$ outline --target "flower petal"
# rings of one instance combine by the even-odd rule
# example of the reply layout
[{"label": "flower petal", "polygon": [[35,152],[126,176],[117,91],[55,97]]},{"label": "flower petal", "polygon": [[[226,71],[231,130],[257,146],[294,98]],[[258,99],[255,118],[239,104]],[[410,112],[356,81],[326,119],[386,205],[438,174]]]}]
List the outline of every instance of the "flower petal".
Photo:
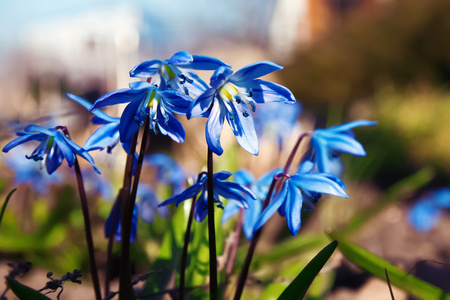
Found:
[{"label": "flower petal", "polygon": [[190,119],[194,117],[208,117],[211,104],[214,99],[214,94],[215,96],[216,90],[211,88],[209,89],[208,89],[202,94],[193,101],[191,103],[187,111],[186,116],[189,120]]},{"label": "flower petal", "polygon": [[186,115],[186,113],[190,105],[191,105],[192,99],[187,95],[186,94],[171,90],[167,90],[163,91],[159,91],[158,93],[161,97],[161,99],[165,108],[169,111],[173,113],[173,112],[181,115]]},{"label": "flower petal", "polygon": [[286,219],[288,227],[292,235],[295,236],[300,228],[301,224],[301,213],[303,198],[300,190],[294,185],[291,182],[289,185],[289,190],[288,194],[286,198]]},{"label": "flower petal", "polygon": [[[122,114],[120,121],[119,128],[120,136],[120,140],[122,143],[126,143],[130,141],[132,137],[140,127],[141,125],[137,123],[135,119],[137,111],[140,105],[140,101],[132,101],[127,105]],[[139,120],[143,122],[145,120]]]},{"label": "flower petal", "polygon": [[249,65],[242,68],[233,74],[229,79],[230,82],[236,83],[245,81],[249,81],[263,76],[278,70],[282,70],[284,68],[277,64],[270,61],[261,61]]},{"label": "flower petal", "polygon": [[292,104],[296,102],[296,100],[294,96],[290,90],[283,86],[275,83],[263,80],[254,80],[249,82],[245,82],[245,88],[251,90],[252,94],[251,98],[258,103],[283,102],[288,104]]},{"label": "flower petal", "polygon": [[210,82],[210,86],[215,89],[217,89],[221,87],[228,79],[233,72],[230,68],[223,66],[220,67],[216,69],[216,70],[211,77]]},{"label": "flower petal", "polygon": [[131,77],[146,78],[150,78],[157,74],[161,68],[163,64],[163,62],[159,60],[149,60],[151,61],[146,61],[141,63],[137,65],[129,72],[130,76]]},{"label": "flower petal", "polygon": [[209,116],[206,126],[206,138],[209,149],[218,155],[221,155],[223,152],[220,142],[220,137],[223,125],[225,108],[224,108],[222,103],[215,98],[214,99],[214,103]]},{"label": "flower petal", "polygon": [[4,148],[1,150],[6,153],[13,148],[17,146],[32,140],[36,140],[41,141],[45,138],[45,135],[41,134],[29,133],[25,134],[27,135],[23,135],[18,137],[10,142],[6,145],[5,144]]},{"label": "flower petal", "polygon": [[278,194],[264,210],[259,217],[254,227],[253,232],[255,232],[265,224],[268,220],[278,209],[284,202],[287,195],[288,188],[287,185],[287,181],[289,180],[286,180],[283,185],[281,190]]},{"label": "flower petal", "polygon": [[[254,125],[253,118],[250,110],[247,105],[242,102],[239,104],[237,104],[233,101],[231,106],[234,111],[234,115],[227,114],[227,119],[230,126],[232,130],[235,135],[238,142],[243,148],[251,154],[255,155],[259,155],[259,146],[256,131]],[[239,105],[237,109],[236,105]]]},{"label": "flower petal", "polygon": [[219,59],[212,57],[200,55],[193,55],[193,60],[191,63],[181,66],[185,68],[196,70],[215,70],[219,67],[224,66],[229,68],[230,66]]},{"label": "flower petal", "polygon": [[104,95],[95,101],[90,111],[112,105],[123,103],[132,102],[138,100],[142,100],[145,96],[148,90],[144,89],[120,89],[113,91]]},{"label": "flower petal", "polygon": [[291,180],[293,184],[303,190],[315,192],[328,194],[338,196],[345,198],[349,197],[341,187],[338,183],[326,177],[320,175],[314,174],[295,174],[291,176]]},{"label": "flower petal", "polygon": [[185,131],[182,125],[172,114],[168,113],[163,114],[161,108],[160,104],[157,109],[157,123],[160,131],[163,135],[167,135],[173,140],[178,143],[184,142],[186,135]]},{"label": "flower petal", "polygon": [[167,63],[179,66],[177,65],[184,67],[184,65],[191,63],[193,60],[193,56],[189,53],[186,51],[179,51],[172,56]]},{"label": "flower petal", "polygon": [[339,125],[333,126],[328,128],[327,130],[330,131],[339,131],[337,132],[347,131],[360,126],[376,126],[377,124],[377,122],[376,121],[364,120],[355,120],[357,121],[353,121]]}]

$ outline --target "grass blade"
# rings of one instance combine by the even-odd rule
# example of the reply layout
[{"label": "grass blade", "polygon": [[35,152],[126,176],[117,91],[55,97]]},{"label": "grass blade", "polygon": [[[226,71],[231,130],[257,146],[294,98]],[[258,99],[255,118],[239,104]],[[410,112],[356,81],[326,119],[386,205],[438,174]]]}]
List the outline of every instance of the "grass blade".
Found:
[{"label": "grass blade", "polygon": [[0,224],[1,226],[3,216],[6,209],[6,207],[12,195],[17,189],[16,188],[12,190],[11,190],[9,194],[7,196],[1,210],[0,215]]},{"label": "grass blade", "polygon": [[338,245],[338,241],[333,241],[318,253],[306,266],[300,273],[283,292],[278,299],[282,300],[303,299],[309,287],[317,275],[333,253]]}]

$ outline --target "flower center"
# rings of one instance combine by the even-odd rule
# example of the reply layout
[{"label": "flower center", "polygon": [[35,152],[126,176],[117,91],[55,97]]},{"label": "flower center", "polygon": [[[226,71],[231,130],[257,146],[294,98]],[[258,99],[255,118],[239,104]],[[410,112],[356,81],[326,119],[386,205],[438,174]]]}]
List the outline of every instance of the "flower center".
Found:
[{"label": "flower center", "polygon": [[[238,95],[238,91],[236,87],[232,84],[228,82],[219,88],[219,94],[222,99],[227,99],[228,101],[232,101],[233,98]],[[240,97],[239,98],[240,100]]]}]

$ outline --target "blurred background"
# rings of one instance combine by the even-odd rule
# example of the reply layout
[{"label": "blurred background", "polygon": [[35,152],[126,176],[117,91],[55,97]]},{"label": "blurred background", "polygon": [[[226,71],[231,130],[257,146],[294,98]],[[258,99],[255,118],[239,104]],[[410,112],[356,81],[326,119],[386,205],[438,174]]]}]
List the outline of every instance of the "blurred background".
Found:
[{"label": "blurred background", "polygon": [[[358,119],[377,120],[378,127],[355,129],[357,138],[364,146],[368,154],[365,158],[342,156],[342,168],[350,199],[324,198],[314,211],[303,217],[303,226],[296,240],[302,240],[302,235],[321,235],[326,242],[325,230],[333,230],[405,271],[450,291],[450,237],[448,212],[450,195],[445,188],[450,185],[450,145],[449,141],[450,115],[450,0],[309,0],[151,1],[8,1],[0,0],[0,143],[2,147],[30,122],[41,125],[67,125],[80,146],[96,128],[88,124],[91,118],[86,110],[66,97],[65,93],[72,93],[93,102],[103,94],[119,88],[126,88],[132,80],[127,73],[137,64],[146,60],[168,58],[180,50],[216,57],[232,65],[234,70],[259,60],[271,60],[286,67],[267,78],[290,88],[298,100],[289,135],[279,135],[276,129],[280,122],[275,114],[272,125],[260,128],[260,156],[253,157],[238,147],[231,132],[224,132],[222,139],[226,154],[216,160],[216,169],[234,171],[245,166],[257,177],[283,164],[298,134],[306,130],[326,127]],[[46,283],[46,271],[64,273],[82,265],[87,268],[87,255],[84,250],[81,213],[72,175],[68,169],[53,177],[47,190],[36,179],[18,180],[21,158],[12,153],[2,154],[0,179],[2,198],[15,186],[19,189],[7,210],[0,232],[0,277],[8,273],[7,261],[31,260],[38,270],[25,279],[38,289]],[[309,297],[313,299],[388,299],[386,283],[361,270],[336,253],[332,265]],[[95,175],[89,180],[96,228],[95,237],[99,254],[106,248],[102,227],[111,207],[113,196],[120,186],[124,154],[122,149],[116,149],[111,156],[93,152],[96,163],[105,175],[101,179]],[[206,156],[204,132],[205,120],[195,119],[188,122],[179,117],[188,132],[186,142],[179,146],[163,136],[152,137],[149,152],[168,152],[186,170],[194,175],[205,166]],[[135,246],[137,270],[143,271],[155,258],[168,221],[158,217],[150,228],[147,224]],[[271,234],[264,240],[260,251],[268,251],[289,237],[285,222],[275,217],[271,222]],[[268,281],[250,288],[249,298],[260,297],[264,288],[276,282],[282,271],[259,274]],[[150,185],[155,175],[151,167],[143,177]],[[121,106],[107,109],[111,115],[120,116]],[[396,299],[407,299],[406,293],[395,289]],[[209,83],[210,72],[202,72],[201,76]],[[100,194],[99,187],[107,187],[109,194]],[[84,284],[71,290],[90,288]]]}]

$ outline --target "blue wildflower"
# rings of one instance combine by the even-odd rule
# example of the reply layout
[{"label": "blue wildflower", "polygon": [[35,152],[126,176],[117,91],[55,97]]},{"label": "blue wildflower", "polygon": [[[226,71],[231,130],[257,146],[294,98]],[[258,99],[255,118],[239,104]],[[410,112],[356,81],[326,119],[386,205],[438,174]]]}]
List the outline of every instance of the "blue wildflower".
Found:
[{"label": "blue wildflower", "polygon": [[173,190],[173,194],[177,194],[181,193],[184,188],[185,190],[186,184],[187,174],[177,163],[177,162],[167,155],[162,153],[155,153],[144,158],[144,163],[150,166],[156,166],[156,173],[158,181],[163,184],[170,185]]},{"label": "blue wildflower", "polygon": [[408,215],[409,222],[415,227],[417,231],[421,233],[425,233],[431,230],[436,225],[439,220],[441,216],[443,211],[450,208],[450,188],[446,187],[447,188],[441,188],[429,193],[423,197],[409,210]]},{"label": "blue wildflower", "polygon": [[44,194],[48,193],[49,186],[53,184],[59,184],[63,182],[62,174],[58,173],[49,174],[45,172],[42,172],[40,167],[36,164],[29,161],[23,159],[28,152],[21,147],[17,149],[17,150],[3,156],[3,159],[5,163],[10,169],[14,171],[15,181],[15,185],[25,184],[31,187],[35,191],[39,194]]},{"label": "blue wildflower", "polygon": [[[122,208],[122,194],[123,193],[119,192],[118,198],[117,198],[105,223],[104,232],[106,238],[109,238],[113,232],[116,241],[121,242],[121,218],[122,212],[121,214]],[[133,242],[135,240],[137,233],[137,226],[138,222],[137,218],[138,214],[138,209],[135,204],[133,212],[131,229],[130,236],[130,242]]]},{"label": "blue wildflower", "polygon": [[[248,240],[251,240],[253,236],[253,228],[262,210],[262,201],[264,201],[274,175],[280,172],[280,168],[267,173],[259,179],[255,181],[254,177],[249,171],[242,169],[235,172],[233,175],[235,182],[249,188],[256,196],[258,200],[253,200],[251,199],[247,201],[248,207],[244,212],[243,230],[245,235]],[[222,224],[226,223],[229,219],[238,213],[242,208],[233,202],[228,202],[225,206],[221,221]]]},{"label": "blue wildflower", "polygon": [[75,161],[75,155],[82,157],[88,161],[93,167],[96,172],[100,174],[100,173],[95,164],[93,159],[87,151],[73,142],[58,130],[51,128],[47,129],[37,125],[28,125],[23,132],[16,132],[19,137],[9,143],[3,148],[3,152],[7,152],[18,145],[34,140],[39,141],[40,143],[30,156],[25,156],[29,159],[32,159],[36,161],[41,161],[45,166],[48,173],[51,174],[61,165],[63,160],[66,159],[69,167],[72,167]]},{"label": "blue wildflower", "polygon": [[[230,177],[232,173],[224,171],[220,171],[213,175],[214,185],[214,202],[217,203],[217,207],[223,208],[223,204],[219,197],[220,195],[230,201],[235,202],[239,207],[248,208],[247,196],[256,201],[256,197],[250,189],[237,183],[224,181]],[[178,206],[184,200],[192,198],[200,193],[194,208],[194,215],[197,222],[203,221],[206,217],[208,213],[207,180],[207,173],[202,173],[198,182],[185,190],[180,194],[169,198],[158,206],[162,206],[174,203]]]},{"label": "blue wildflower", "polygon": [[308,197],[315,201],[323,194],[328,194],[348,198],[344,190],[345,188],[340,180],[333,175],[325,173],[311,173],[314,167],[312,162],[307,161],[300,167],[299,172],[293,175],[283,175],[286,177],[281,189],[271,202],[261,214],[255,224],[254,231],[258,230],[277,210],[282,217],[286,217],[288,228],[294,237],[300,228],[301,224],[301,213],[304,202],[311,206]]},{"label": "blue wildflower", "polygon": [[375,126],[378,122],[365,120],[358,120],[324,129],[316,129],[311,136],[311,146],[314,151],[314,161],[317,165],[319,172],[325,172],[329,173],[338,153],[345,153],[357,156],[365,156],[366,152],[363,147],[355,138],[355,136],[351,129],[361,126]]},{"label": "blue wildflower", "polygon": [[256,103],[281,102],[294,103],[295,99],[292,93],[286,88],[282,86],[268,81],[255,79],[275,71],[283,68],[273,62],[263,61],[246,66],[233,74],[232,70],[226,67],[219,67],[212,76],[210,83],[211,87],[193,101],[186,115],[188,119],[195,117],[207,117],[208,119],[206,126],[206,139],[210,150],[220,156],[223,152],[220,142],[220,136],[225,116],[239,144],[248,152],[255,155],[259,154],[259,148],[253,119],[251,111],[256,111]]},{"label": "blue wildflower", "polygon": [[171,90],[166,90],[162,91],[150,83],[141,81],[130,83],[130,89],[121,89],[110,92],[97,99],[92,107],[91,111],[112,105],[129,102],[122,114],[119,125],[120,139],[121,143],[128,143],[134,134],[140,127],[148,116],[150,120],[149,126],[156,134],[160,132],[164,135],[167,135],[175,141],[179,143],[184,141],[185,137],[185,131],[181,124],[172,114],[176,113],[184,116],[192,100],[189,96],[179,92]]},{"label": "blue wildflower", "polygon": [[135,77],[148,79],[151,78],[151,83],[157,86],[162,90],[170,89],[182,92],[188,95],[190,94],[195,98],[208,88],[208,85],[194,73],[187,71],[183,69],[202,70],[215,70],[221,66],[230,67],[220,60],[212,57],[199,55],[192,55],[184,50],[176,53],[169,59],[164,61],[158,60],[152,60],[141,63],[134,67],[130,72],[130,77]]}]

